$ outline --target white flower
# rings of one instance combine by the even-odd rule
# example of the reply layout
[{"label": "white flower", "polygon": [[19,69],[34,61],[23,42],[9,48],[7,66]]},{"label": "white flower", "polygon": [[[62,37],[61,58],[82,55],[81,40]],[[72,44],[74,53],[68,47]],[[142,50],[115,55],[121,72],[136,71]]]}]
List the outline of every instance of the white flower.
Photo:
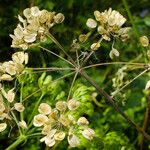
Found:
[{"label": "white flower", "polygon": [[40,15],[40,11],[38,7],[36,6],[32,7],[31,8],[31,15],[35,17],[36,17]]},{"label": "white flower", "polygon": [[34,43],[32,42],[36,41],[36,39],[37,33],[28,33],[24,35],[24,41],[28,43]]},{"label": "white flower", "polygon": [[89,121],[84,117],[80,117],[77,122],[79,126],[80,125],[88,125],[89,123]]},{"label": "white flower", "polygon": [[89,18],[86,23],[86,25],[90,28],[96,28],[97,24],[97,23],[94,19],[90,18]]},{"label": "white flower", "polygon": [[79,138],[73,134],[69,134],[71,135],[68,135],[68,142],[71,147],[77,147],[80,143]]},{"label": "white flower", "polygon": [[149,44],[149,40],[147,36],[143,36],[141,37],[140,38],[140,43],[141,43],[143,47],[147,47]]},{"label": "white flower", "polygon": [[16,63],[23,64],[25,62],[26,65],[28,61],[28,54],[23,52],[17,52],[12,55],[12,60]]},{"label": "white flower", "polygon": [[82,135],[86,138],[90,140],[92,140],[95,135],[95,133],[93,129],[89,128],[86,128],[88,129],[84,129],[82,132]]},{"label": "white flower", "polygon": [[12,81],[13,79],[10,75],[6,74],[2,74],[4,75],[0,76],[0,81],[3,80],[8,81]]},{"label": "white flower", "polygon": [[43,114],[39,114],[35,116],[34,115],[33,124],[34,126],[38,127],[42,126],[48,121],[48,117]]},{"label": "white flower", "polygon": [[77,109],[80,105],[80,102],[76,100],[72,99],[68,101],[68,108],[69,110],[73,110]]},{"label": "white flower", "polygon": [[16,73],[15,63],[12,61],[7,61],[9,62],[4,62],[2,65],[3,68],[4,66],[6,73],[7,73],[11,75],[15,75]]},{"label": "white flower", "polygon": [[113,47],[109,54],[110,58],[113,59],[115,57],[113,56],[119,57],[119,55],[120,55],[118,50],[114,48]]},{"label": "white flower", "polygon": [[50,124],[46,125],[48,124],[44,125],[43,129],[42,130],[42,134],[46,135],[50,133],[48,132],[50,132],[52,127],[51,126]]},{"label": "white flower", "polygon": [[7,128],[7,124],[5,123],[0,123],[0,132],[2,132]]},{"label": "white flower", "polygon": [[49,115],[51,112],[51,108],[48,104],[44,103],[41,103],[38,109],[39,113],[46,115]]},{"label": "white flower", "polygon": [[54,136],[57,130],[55,129],[54,129],[50,131],[47,136],[46,136],[39,141],[41,142],[45,142],[46,145],[50,147],[53,147],[51,146],[55,145],[56,142],[55,141]]},{"label": "white flower", "polygon": [[50,147],[54,146],[55,144],[56,143],[54,138],[52,138],[52,139],[47,136],[46,136],[39,141],[41,142],[45,142],[46,145]]},{"label": "white flower", "polygon": [[14,107],[18,112],[23,112],[25,108],[22,103],[16,103],[15,102]]},{"label": "white flower", "polygon": [[62,13],[58,13],[58,14],[54,16],[54,22],[58,23],[62,23],[63,22],[65,18],[63,14]]},{"label": "white flower", "polygon": [[14,88],[10,90],[6,93],[7,92],[3,89],[5,88],[1,88],[2,93],[5,98],[11,103],[13,102],[15,97]]},{"label": "white flower", "polygon": [[65,137],[65,132],[59,132],[55,134],[54,137],[55,140],[62,141]]},{"label": "white flower", "polygon": [[30,8],[26,8],[23,12],[23,14],[26,18],[30,18],[31,16],[31,9]]},{"label": "white flower", "polygon": [[18,125],[23,129],[27,129],[27,125],[25,121],[23,120],[19,122]]}]

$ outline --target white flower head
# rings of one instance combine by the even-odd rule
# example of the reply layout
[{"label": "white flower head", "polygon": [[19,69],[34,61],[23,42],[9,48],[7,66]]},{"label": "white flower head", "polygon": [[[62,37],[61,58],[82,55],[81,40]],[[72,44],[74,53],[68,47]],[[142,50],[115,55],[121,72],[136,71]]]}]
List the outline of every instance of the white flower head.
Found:
[{"label": "white flower head", "polygon": [[44,103],[41,103],[38,109],[39,113],[46,115],[49,115],[51,112],[51,108],[48,104]]}]

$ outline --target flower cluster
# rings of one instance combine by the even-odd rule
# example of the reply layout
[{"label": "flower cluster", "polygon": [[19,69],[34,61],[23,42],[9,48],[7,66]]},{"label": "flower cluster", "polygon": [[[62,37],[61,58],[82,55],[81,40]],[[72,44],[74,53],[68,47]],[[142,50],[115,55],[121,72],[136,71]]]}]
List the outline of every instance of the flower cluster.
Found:
[{"label": "flower cluster", "polygon": [[[2,123],[0,122],[0,132],[4,131],[6,128],[7,127],[6,120],[13,120],[11,119],[15,117],[13,115],[12,117],[12,112],[15,110],[19,112],[23,112],[25,108],[24,107],[22,103],[14,102],[15,96],[14,88],[11,89],[7,91],[6,92],[4,88],[0,83],[0,120]],[[10,61],[5,62],[0,64],[0,81],[9,81],[13,80],[14,77],[19,74],[24,70],[24,65],[28,63],[28,54],[23,52],[17,52],[12,55],[12,60]],[[19,126],[23,128],[22,123],[22,121],[18,123],[18,127]],[[24,121],[24,128],[26,123]],[[3,100],[5,99],[6,101]]]},{"label": "flower cluster", "polygon": [[77,147],[80,143],[80,139],[78,136],[80,133],[84,137],[89,140],[92,140],[95,135],[95,133],[92,129],[88,127],[89,122],[88,121],[85,117],[81,117],[77,119],[76,118],[74,115],[76,111],[79,107],[80,106],[80,102],[76,100],[72,99],[67,102],[65,101],[58,101],[56,104],[54,109],[53,109],[46,103],[41,103],[38,109],[39,113],[38,115],[34,116],[33,125],[37,127],[42,127],[42,133],[44,136],[40,141],[45,143],[47,146],[51,147],[55,145],[55,143],[61,141],[67,136],[68,142],[71,147]]},{"label": "flower cluster", "polygon": [[28,54],[23,52],[17,52],[12,55],[12,60],[10,61],[5,62],[0,64],[0,81],[10,81],[14,79],[12,78],[16,75],[21,73],[24,69],[24,64],[27,64],[28,62]]},{"label": "flower cluster", "polygon": [[[126,21],[126,20],[118,11],[114,10],[111,9],[113,8],[109,8],[109,10],[105,10],[104,12],[94,11],[94,15],[96,20],[89,18],[86,23],[86,25],[90,28],[96,28],[97,26],[97,30],[100,35],[102,35],[102,38],[105,40],[110,41],[111,39],[111,37],[120,37],[122,41],[125,41],[128,37],[128,33],[130,29],[129,27],[122,28],[122,26]],[[99,26],[98,24],[99,21]]]},{"label": "flower cluster", "polygon": [[[2,89],[1,87],[0,91],[1,89],[0,98],[0,121],[3,121],[1,122],[0,123],[0,132],[4,131],[7,127],[7,120],[13,120],[11,119],[15,117],[12,114],[14,110],[15,110],[21,113],[22,112],[23,112],[25,108],[22,103],[18,103],[14,102],[15,96],[15,94],[14,89],[12,89],[6,92],[3,87]],[[24,122],[23,120],[19,122],[18,125],[23,128],[24,127],[20,125],[23,125],[21,124],[23,121],[26,126],[25,120]],[[6,101],[3,100],[5,99]]]},{"label": "flower cluster", "polygon": [[46,40],[46,35],[51,27],[55,25],[55,24],[62,23],[64,19],[64,15],[60,13],[56,14],[55,12],[50,12],[46,10],[38,10],[40,9],[36,6],[30,8],[26,8],[23,12],[24,18],[19,15],[18,16],[19,21],[23,24],[18,24],[16,29],[14,31],[14,35],[10,35],[13,40],[12,43],[11,47],[17,48],[21,48],[25,50],[33,43],[37,40],[44,41]]}]

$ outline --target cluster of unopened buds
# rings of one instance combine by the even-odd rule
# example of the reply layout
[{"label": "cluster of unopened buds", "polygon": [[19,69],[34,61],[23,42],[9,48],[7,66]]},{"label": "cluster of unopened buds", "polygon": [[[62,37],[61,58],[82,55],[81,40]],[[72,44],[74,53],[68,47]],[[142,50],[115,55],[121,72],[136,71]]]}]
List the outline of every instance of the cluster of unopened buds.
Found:
[{"label": "cluster of unopened buds", "polygon": [[50,28],[56,24],[61,23],[62,23],[64,19],[64,15],[61,13],[56,14],[55,12],[50,12],[46,10],[38,10],[40,9],[36,6],[30,8],[26,8],[23,12],[24,18],[19,15],[18,14],[18,18],[21,24],[18,24],[16,29],[14,31],[14,35],[10,35],[13,40],[12,43],[11,47],[17,48],[21,48],[25,50],[34,43],[35,44],[34,42],[38,40],[41,41],[45,41]]},{"label": "cluster of unopened buds", "polygon": [[13,80],[13,77],[21,73],[24,69],[24,65],[28,63],[28,54],[23,52],[17,52],[12,55],[12,60],[10,61],[5,61],[7,62],[0,63],[0,81],[9,81]]},{"label": "cluster of unopened buds", "polygon": [[81,117],[77,119],[76,120],[75,114],[77,110],[80,106],[80,102],[76,100],[72,99],[68,101],[58,101],[56,104],[54,109],[50,108],[52,107],[46,103],[41,103],[38,109],[39,113],[38,115],[34,116],[33,125],[37,127],[42,127],[42,134],[45,136],[39,141],[44,142],[45,142],[46,145],[50,147],[54,146],[57,142],[64,140],[67,135],[68,142],[71,147],[75,147],[79,146],[80,142],[80,138],[77,136],[80,134],[82,134],[86,139],[91,140],[95,137],[95,131],[88,127],[89,123],[89,122],[85,117]]}]

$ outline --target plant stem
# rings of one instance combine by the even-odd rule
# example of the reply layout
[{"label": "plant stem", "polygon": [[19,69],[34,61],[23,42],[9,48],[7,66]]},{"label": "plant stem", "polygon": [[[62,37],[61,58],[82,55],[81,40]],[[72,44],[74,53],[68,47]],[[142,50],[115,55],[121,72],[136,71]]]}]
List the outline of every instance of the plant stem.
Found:
[{"label": "plant stem", "polygon": [[125,62],[108,62],[104,63],[100,63],[91,65],[84,67],[83,68],[83,69],[87,69],[93,67],[103,66],[108,65],[133,65],[140,66],[144,68],[148,67],[148,65],[144,63],[139,63]]},{"label": "plant stem", "polygon": [[[20,103],[22,103],[23,97],[22,92],[23,94],[23,85],[25,84],[21,83],[20,96]],[[20,120],[23,120],[24,118],[24,112],[21,112],[20,115]]]},{"label": "plant stem", "polygon": [[29,124],[28,128],[29,130],[32,125],[32,120],[37,109],[39,104],[41,101],[44,95],[45,94],[41,94],[41,95],[37,102],[36,103],[34,108],[32,112],[28,121],[29,123]]},{"label": "plant stem", "polygon": [[134,33],[136,38],[138,39],[139,37],[139,35],[136,28],[133,17],[132,16],[130,9],[126,0],[122,0],[124,6],[127,12],[129,18],[133,27]]},{"label": "plant stem", "polygon": [[[148,94],[147,99],[147,107],[145,113],[144,121],[143,126],[143,130],[146,131],[148,127],[148,125],[150,118],[150,97]],[[140,146],[140,150],[144,150],[144,138],[143,134],[141,139]]]},{"label": "plant stem", "polygon": [[99,93],[104,96],[107,101],[113,106],[115,110],[123,116],[126,121],[127,119],[128,123],[129,123],[134,127],[138,130],[137,131],[141,133],[145,138],[146,139],[150,141],[150,135],[149,135],[140,127],[125,114],[118,106],[114,99],[109,95],[102,89],[101,89],[97,83],[87,75],[85,71],[81,70],[80,73],[92,86],[94,86]]},{"label": "plant stem", "polygon": [[13,150],[20,144],[24,141],[26,140],[26,136],[24,135],[20,135],[22,136],[18,136],[20,137],[13,143],[8,147],[7,146],[6,150]]},{"label": "plant stem", "polygon": [[68,54],[67,53],[63,47],[51,33],[49,32],[47,35],[59,48],[63,51],[66,56],[70,59],[71,63],[75,65],[75,63],[71,56]]}]

